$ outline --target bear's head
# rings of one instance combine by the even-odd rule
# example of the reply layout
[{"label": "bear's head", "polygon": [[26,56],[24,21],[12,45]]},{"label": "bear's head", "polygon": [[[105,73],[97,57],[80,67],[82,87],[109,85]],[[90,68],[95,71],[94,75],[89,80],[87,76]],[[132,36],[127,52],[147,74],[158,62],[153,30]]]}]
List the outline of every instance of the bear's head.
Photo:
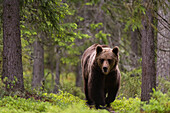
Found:
[{"label": "bear's head", "polygon": [[118,57],[119,53],[117,52],[119,52],[119,48],[116,46],[112,49],[107,47],[103,47],[99,45],[99,46],[96,47],[96,60],[98,65],[102,71],[102,73],[106,75],[110,73],[111,71],[116,69],[116,67],[118,64]]}]

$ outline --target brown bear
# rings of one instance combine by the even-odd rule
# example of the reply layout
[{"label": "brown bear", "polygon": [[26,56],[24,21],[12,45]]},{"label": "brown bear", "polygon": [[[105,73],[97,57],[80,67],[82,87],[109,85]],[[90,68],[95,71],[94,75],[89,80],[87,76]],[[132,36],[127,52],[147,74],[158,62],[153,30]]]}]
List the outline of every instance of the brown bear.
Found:
[{"label": "brown bear", "polygon": [[82,68],[82,73],[84,81],[84,90],[88,106],[89,105],[95,105],[96,109],[102,109],[106,108],[105,105],[108,107],[110,107],[110,103],[114,101],[118,91],[120,84],[120,79],[121,75],[118,67],[119,55],[119,49],[117,46],[112,49],[105,45],[95,44],[93,44],[93,45],[86,49],[82,56],[81,62]]}]

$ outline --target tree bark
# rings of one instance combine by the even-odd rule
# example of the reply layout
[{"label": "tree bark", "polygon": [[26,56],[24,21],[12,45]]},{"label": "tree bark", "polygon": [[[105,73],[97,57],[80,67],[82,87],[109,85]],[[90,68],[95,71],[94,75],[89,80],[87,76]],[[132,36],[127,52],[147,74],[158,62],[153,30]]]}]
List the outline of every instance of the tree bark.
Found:
[{"label": "tree bark", "polygon": [[[40,88],[42,86],[42,82],[44,78],[44,50],[43,45],[37,38],[33,45],[34,47],[34,51],[33,55],[34,53],[34,57],[33,72],[32,87],[33,88]],[[43,34],[40,34],[40,38],[43,39]]]},{"label": "tree bark", "polygon": [[20,90],[20,91],[24,90],[23,76],[22,57],[21,43],[20,30],[20,18],[19,11],[20,13],[19,6],[19,0],[4,0],[3,3],[3,66],[2,79],[6,86],[6,89],[10,91],[12,90],[13,91]]},{"label": "tree bark", "polygon": [[[141,38],[142,46],[142,77],[141,96],[141,100],[144,101],[149,101],[150,97],[151,97],[150,93],[152,93],[152,89],[155,88],[156,88],[156,76],[155,59],[155,55],[154,34],[154,30],[151,24],[153,24],[152,9],[153,8],[148,8],[149,6],[147,8],[145,16],[142,21],[143,28],[142,31],[142,40]],[[145,0],[144,1],[144,3],[146,3]]]},{"label": "tree bark", "polygon": [[[169,78],[170,76],[170,51],[165,51],[170,49],[170,39],[163,37],[166,36],[170,36],[170,31],[166,28],[168,28],[168,23],[167,23],[162,19],[168,20],[166,21],[170,23],[170,12],[167,6],[166,10],[167,12],[166,14],[165,12],[161,6],[160,6],[158,10],[158,13],[161,17],[158,16],[158,32],[159,30],[157,37],[157,50],[158,48],[157,53],[157,72],[156,74],[158,79],[159,76],[164,78],[165,79]],[[170,8],[170,2],[167,1],[169,0],[165,0],[165,1]]]}]

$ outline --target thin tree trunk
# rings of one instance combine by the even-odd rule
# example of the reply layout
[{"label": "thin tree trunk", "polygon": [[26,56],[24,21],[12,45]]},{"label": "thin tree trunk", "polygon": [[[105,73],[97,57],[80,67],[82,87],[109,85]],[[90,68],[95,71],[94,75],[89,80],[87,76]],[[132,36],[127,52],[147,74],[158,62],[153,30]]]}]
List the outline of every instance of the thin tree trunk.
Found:
[{"label": "thin tree trunk", "polygon": [[48,49],[48,54],[47,52],[48,55],[47,60],[48,58],[48,63],[50,67],[51,73],[51,88],[50,92],[53,92],[54,91],[55,83],[55,74],[54,74],[56,67],[56,60],[55,56],[56,58],[55,53],[55,46],[50,46]]},{"label": "thin tree trunk", "polygon": [[[33,88],[40,88],[42,86],[42,82],[44,77],[44,49],[42,44],[37,38],[36,41],[35,40],[33,47],[34,45],[34,57],[33,72],[32,87]],[[42,37],[43,34],[40,34],[40,38],[43,39],[43,35]]]},{"label": "thin tree trunk", "polygon": [[[166,29],[168,28],[168,23],[166,23],[163,19],[167,20],[170,24],[170,12],[168,8],[166,8],[167,13],[165,13],[165,12],[161,6],[160,6],[158,10],[158,14],[162,17],[158,17],[158,32],[159,30],[157,37],[157,49],[158,47],[157,54],[157,72],[156,74],[158,79],[158,77],[162,77],[162,78],[166,79],[170,77],[170,51],[166,51],[166,50],[170,50],[170,39],[163,37],[166,36],[170,36],[170,30]],[[170,2],[169,2],[166,0],[165,0],[167,4],[170,8]],[[164,27],[166,26],[167,28]],[[158,81],[157,82],[158,84]],[[163,89],[162,90],[163,92]]]},{"label": "thin tree trunk", "polygon": [[21,41],[20,32],[20,27],[19,4],[19,0],[4,0],[3,3],[3,66],[2,79],[6,86],[6,89],[15,91],[16,90],[24,90],[23,76],[22,59]]},{"label": "thin tree trunk", "polygon": [[[150,97],[151,97],[150,93],[151,93],[153,88],[156,88],[156,76],[155,59],[155,54],[154,37],[154,30],[151,26],[152,23],[153,25],[153,19],[152,15],[151,8],[147,8],[145,18],[143,18],[142,23],[143,27],[142,32],[142,41],[141,39],[142,45],[142,77],[141,96],[141,100],[144,101],[149,101]],[[144,1],[144,3],[146,3],[145,0]],[[149,5],[148,7],[150,7]]]},{"label": "thin tree trunk", "polygon": [[131,30],[131,48],[132,52],[130,52],[131,54],[130,53],[131,66],[132,68],[136,68],[139,67],[140,64],[139,61],[140,56],[139,58],[140,55],[141,57],[140,52],[141,51],[140,46],[141,40],[139,38],[139,34],[137,29],[134,31]]},{"label": "thin tree trunk", "polygon": [[56,46],[56,75],[55,80],[54,93],[58,93],[59,92],[60,78],[60,66],[59,68],[60,62],[59,50]]},{"label": "thin tree trunk", "polygon": [[[55,88],[54,87],[54,82],[55,82],[54,78],[54,74],[53,65],[52,64],[50,65],[51,69],[51,87]],[[50,91],[54,91],[52,90],[54,89],[50,90]]]},{"label": "thin tree trunk", "polygon": [[139,44],[140,40],[139,42],[139,36],[137,30],[133,31],[131,31],[131,49],[133,53],[136,53],[134,54],[138,56],[140,52],[139,51]]},{"label": "thin tree trunk", "polygon": [[81,63],[78,63],[77,65],[76,72],[77,76],[76,74],[76,85],[77,87],[81,87],[82,85],[82,81],[81,68]]}]

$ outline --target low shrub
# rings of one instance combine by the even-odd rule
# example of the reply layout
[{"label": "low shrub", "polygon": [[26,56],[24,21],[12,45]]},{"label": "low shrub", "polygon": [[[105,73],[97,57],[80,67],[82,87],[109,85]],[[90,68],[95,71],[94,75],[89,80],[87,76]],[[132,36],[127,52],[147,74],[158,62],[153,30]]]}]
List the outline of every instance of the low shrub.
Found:
[{"label": "low shrub", "polygon": [[153,93],[151,94],[152,96],[148,103],[146,102],[142,102],[140,98],[136,97],[135,98],[131,98],[127,99],[124,97],[122,99],[118,97],[120,99],[116,99],[111,105],[114,111],[115,110],[116,112],[123,113],[141,113],[141,109],[144,113],[170,113],[170,95],[167,95],[170,93],[164,94],[159,90],[160,91],[155,91],[155,89],[153,89]]},{"label": "low shrub", "polygon": [[111,105],[114,111],[121,113],[140,113],[140,107],[142,102],[141,102],[140,98],[137,97],[133,98],[126,99],[124,96],[122,99],[116,99]]},{"label": "low shrub", "polygon": [[[52,113],[102,113],[110,113],[106,110],[96,110],[95,108],[91,108],[91,109],[85,104],[86,102],[78,97],[66,92],[61,91],[60,90],[58,94],[49,93],[51,94],[45,93],[39,93],[42,95],[29,94],[30,97],[28,97],[28,93],[26,97],[22,95],[15,93],[15,95],[9,96],[3,96],[0,100],[0,113],[38,113],[42,112],[47,113],[45,112]],[[170,111],[170,98],[169,93],[165,94],[164,95],[161,91],[157,91],[153,90],[152,98],[150,99],[149,103],[143,102],[140,101],[142,100],[138,97],[132,98],[118,97],[111,105],[113,111],[121,113],[169,113]],[[143,112],[141,110],[142,108]]]},{"label": "low shrub", "polygon": [[50,105],[50,103],[46,102],[41,102],[39,99],[38,101],[31,98],[29,99],[27,99],[16,97],[7,96],[5,97],[4,98],[0,100],[0,109],[1,107],[0,112],[3,113],[16,113],[31,112],[45,112]]},{"label": "low shrub", "polygon": [[52,94],[54,93],[49,94],[45,93],[42,95],[44,97],[40,97],[37,101],[34,97],[27,98],[29,99],[19,97],[16,95],[12,97],[13,96],[5,96],[1,99],[0,100],[0,113],[25,113],[23,112],[30,113],[38,113],[42,112],[55,113],[92,113],[99,113],[97,112],[104,113],[108,113],[108,111],[106,110],[99,110],[91,109],[87,106],[85,105],[85,101],[68,93],[60,91],[58,94]]},{"label": "low shrub", "polygon": [[170,96],[166,95],[168,94],[164,94],[159,90],[160,91],[155,91],[155,89],[153,89],[153,93],[151,99],[150,99],[148,104],[144,104],[142,107],[143,110],[148,112],[149,113],[170,113]]}]

